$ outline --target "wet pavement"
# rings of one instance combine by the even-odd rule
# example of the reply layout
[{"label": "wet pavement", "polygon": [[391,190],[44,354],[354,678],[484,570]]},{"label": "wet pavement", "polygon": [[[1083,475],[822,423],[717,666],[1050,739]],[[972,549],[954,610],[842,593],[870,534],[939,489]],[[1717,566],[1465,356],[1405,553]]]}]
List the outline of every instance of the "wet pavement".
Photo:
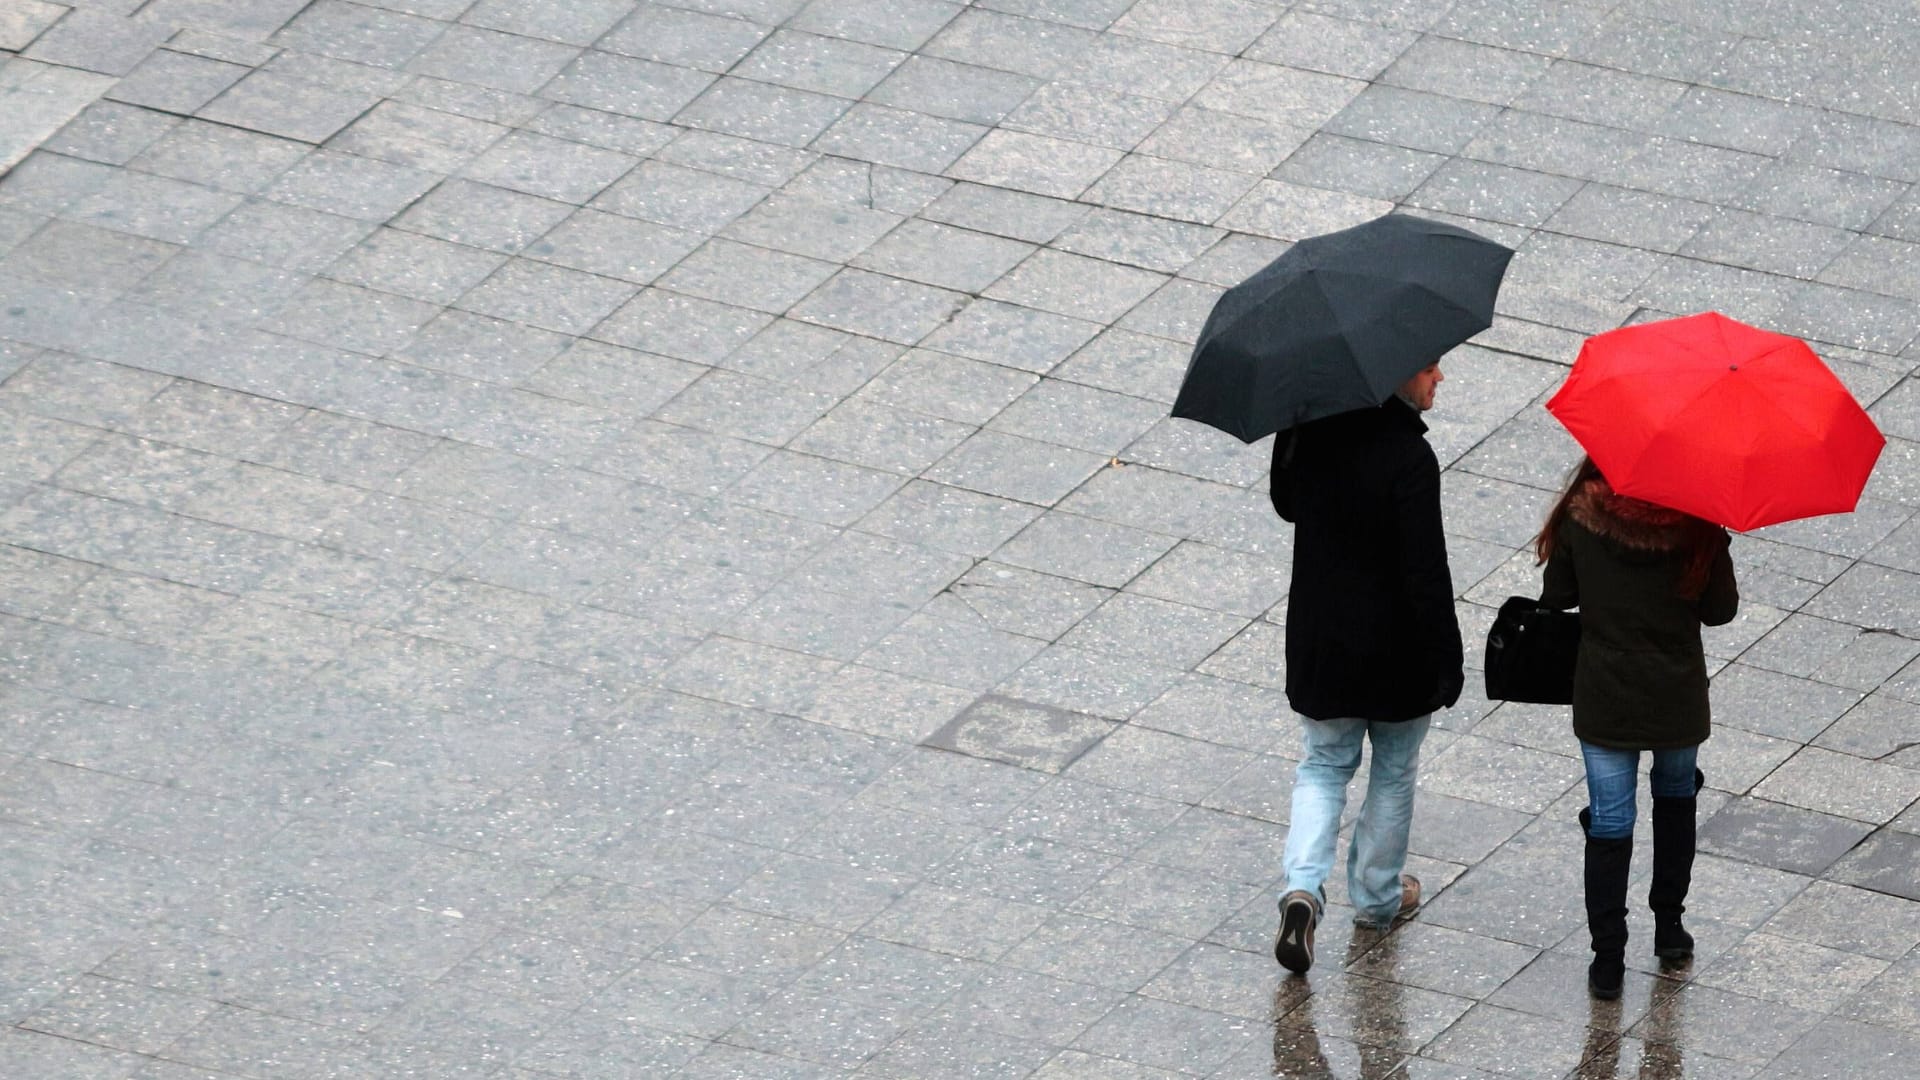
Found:
[{"label": "wet pavement", "polygon": [[[0,1074],[14,1080],[420,1078],[1178,1077],[1908,1078],[1920,1056],[1920,16],[1904,0],[1300,0],[566,0],[0,1],[0,608]],[[1269,955],[1297,734],[1280,692],[1289,534],[1266,505],[1268,451],[1165,416],[1195,331],[1218,293],[1296,240],[1401,208],[1466,225],[1518,248],[1494,327],[1450,356],[1434,419],[1456,588],[1472,654],[1502,597],[1537,587],[1525,547],[1575,450],[1542,408],[1587,333],[1705,307],[1811,340],[1890,437],[1860,511],[1737,537],[1742,615],[1708,635],[1717,726],[1704,751],[1692,966],[1659,971],[1638,909],[1624,998],[1588,1001],[1579,890],[1580,769],[1563,709],[1465,701],[1440,715],[1425,756],[1413,845],[1429,903],[1391,934],[1351,929],[1337,884],[1311,975],[1288,979]]]}]

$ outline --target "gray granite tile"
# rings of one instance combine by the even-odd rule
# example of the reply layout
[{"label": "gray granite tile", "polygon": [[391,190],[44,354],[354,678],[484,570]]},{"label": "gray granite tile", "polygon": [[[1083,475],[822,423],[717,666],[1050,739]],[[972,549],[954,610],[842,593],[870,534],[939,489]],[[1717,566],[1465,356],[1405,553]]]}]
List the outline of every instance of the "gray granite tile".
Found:
[{"label": "gray granite tile", "polygon": [[1039,88],[1000,122],[1004,128],[1122,150],[1132,149],[1170,115],[1176,105],[1145,96],[1067,82],[1051,82]]},{"label": "gray granite tile", "polygon": [[179,118],[157,110],[101,99],[88,106],[40,144],[46,150],[78,159],[112,165],[124,165],[165,136],[181,122]]},{"label": "gray granite tile", "polygon": [[395,226],[462,244],[511,254],[517,253],[575,212],[567,204],[466,180],[450,179],[439,184],[394,220]]},{"label": "gray granite tile", "polygon": [[997,124],[1041,85],[1040,80],[991,67],[962,63],[917,53],[909,57],[867,95],[869,102],[956,122],[983,125]]},{"label": "gray granite tile", "polygon": [[730,494],[745,504],[839,526],[848,526],[879,504],[903,483],[896,475],[841,462],[781,450],[760,462],[736,483]]},{"label": "gray granite tile", "polygon": [[385,222],[435,186],[437,178],[419,170],[339,152],[322,150],[303,159],[269,185],[263,192],[269,199],[370,222]]},{"label": "gray granite tile", "polygon": [[1863,1078],[1897,1077],[1904,1066],[1901,1062],[1913,1049],[1913,1035],[1870,1025],[1829,1020],[1822,1023],[1769,1065],[1769,1070],[1791,1080],[1815,1077],[1829,1070],[1836,1059],[1844,1055],[1848,1061],[1860,1061],[1856,1067]]},{"label": "gray granite tile", "polygon": [[1873,824],[1883,824],[1920,797],[1920,778],[1906,768],[1807,746],[1787,761],[1753,789],[1756,796]]},{"label": "gray granite tile", "polygon": [[709,131],[796,148],[805,146],[834,123],[849,106],[847,100],[814,92],[778,86],[726,76],[718,80],[674,116],[675,123]]},{"label": "gray granite tile", "polygon": [[1075,1048],[1137,1064],[1173,1069],[1218,1068],[1256,1038],[1259,1025],[1248,1019],[1133,995],[1085,1032],[1074,1044]]},{"label": "gray granite tile", "polygon": [[1866,824],[1757,799],[1743,798],[1732,801],[1715,816],[1700,823],[1701,849],[1799,873],[1822,873],[1871,831]]},{"label": "gray granite tile", "polygon": [[907,57],[904,52],[834,36],[825,36],[794,29],[776,30],[729,70],[732,75],[797,89],[849,98],[859,98],[885,78]]},{"label": "gray granite tile", "polygon": [[1616,172],[1601,179],[1621,186],[1700,201],[1716,202],[1726,197],[1726,193],[1749,185],[1765,170],[1768,160],[1765,156],[1740,150],[1664,137],[1656,138],[1637,156],[1619,163]]},{"label": "gray granite tile", "polygon": [[993,298],[1105,323],[1125,313],[1166,279],[1152,272],[1094,258],[1053,251],[1039,251],[998,281],[985,295]]},{"label": "gray granite tile", "polygon": [[[919,342],[927,350],[969,357],[990,363],[1044,375],[1097,333],[1098,322],[993,299],[983,298],[972,301]],[[1011,286],[1009,292],[1021,291]]]},{"label": "gray granite tile", "polygon": [[813,143],[815,147],[826,153],[924,173],[941,173],[980,138],[988,129],[975,124],[926,116],[919,113],[861,102],[851,108]]},{"label": "gray granite tile", "polygon": [[1376,24],[1332,14],[1307,11],[1289,11],[1245,51],[1245,56],[1262,61],[1361,79],[1373,79],[1418,39],[1418,34],[1401,27]]},{"label": "gray granite tile", "polygon": [[1707,220],[1700,231],[1681,250],[1680,254],[1777,274],[1809,278],[1828,264],[1852,239],[1846,232],[1830,227],[1723,209]]},{"label": "gray granite tile", "polygon": [[501,140],[472,162],[463,172],[464,177],[494,186],[577,205],[588,201],[631,169],[636,160],[624,154],[528,132],[516,132]]},{"label": "gray granite tile", "polygon": [[[1257,116],[1249,116],[1187,104],[1138,147],[1140,153],[1193,165],[1209,170],[1224,170],[1246,175],[1265,175],[1313,135],[1309,129]],[[1226,181],[1205,171],[1188,174],[1206,182],[1214,189],[1224,189]],[[1152,175],[1143,165],[1134,165],[1134,175]],[[1197,208],[1203,202],[1190,197],[1184,201],[1189,208]],[[1167,193],[1159,190],[1153,197],[1168,198]],[[1146,196],[1136,196],[1128,202],[1140,201]],[[1168,170],[1163,175],[1179,175]]]},{"label": "gray granite tile", "polygon": [[715,80],[713,75],[651,60],[593,50],[581,54],[540,91],[543,96],[569,104],[624,116],[666,122],[705,91]]},{"label": "gray granite tile", "polygon": [[888,214],[916,214],[955,185],[953,181],[904,168],[829,154],[817,155],[803,155],[803,166],[786,183],[785,191],[790,194],[851,208],[873,209]]},{"label": "gray granite tile", "polygon": [[[1658,122],[1686,92],[1685,82],[1621,70],[1614,66],[1559,62],[1516,103],[1521,107],[1571,119],[1643,131]],[[1584,42],[1574,45],[1576,53]]]},{"label": "gray granite tile", "polygon": [[275,42],[292,49],[379,67],[396,68],[404,65],[435,40],[446,27],[431,19],[397,12],[365,8],[344,3],[320,3],[304,9],[274,35]]},{"label": "gray granite tile", "polygon": [[913,345],[953,317],[968,302],[964,295],[879,274],[850,268],[841,270],[793,308],[789,316],[802,321],[901,344]]},{"label": "gray granite tile", "polygon": [[1295,128],[1314,129],[1338,115],[1367,85],[1357,80],[1243,59],[1232,62],[1191,100],[1194,106],[1257,118]]},{"label": "gray granite tile", "polygon": [[665,288],[757,310],[780,314],[812,291],[835,271],[831,263],[716,238],[678,263],[659,283]]},{"label": "gray granite tile", "polygon": [[1055,505],[1103,464],[1098,455],[995,432],[982,431],[973,435],[929,470],[926,478],[999,497],[1046,506]]},{"label": "gray granite tile", "polygon": [[998,129],[990,132],[948,168],[945,174],[957,179],[1057,198],[1074,199],[1122,158],[1121,151],[1035,134]]},{"label": "gray granite tile", "polygon": [[856,525],[863,531],[967,555],[983,556],[995,549],[1039,515],[1039,508],[917,479],[903,487]]},{"label": "gray granite tile", "polygon": [[733,1041],[789,1059],[797,1059],[847,1069],[867,1059],[899,1037],[909,1021],[893,1009],[858,1006],[842,1000],[782,990],[728,1035]]},{"label": "gray granite tile", "polygon": [[914,889],[862,929],[864,934],[886,941],[975,960],[994,961],[1018,944],[1049,917],[1047,909],[1017,901],[964,892],[927,882]]},{"label": "gray granite tile", "polygon": [[0,45],[10,51],[21,52],[31,45],[35,39],[56,23],[65,12],[58,10],[59,6],[39,0],[33,0],[9,8],[0,38]]},{"label": "gray granite tile", "polygon": [[1736,205],[1761,213],[1838,227],[1860,230],[1871,224],[1906,190],[1902,182],[1872,178],[1827,167],[1782,162],[1761,175],[1736,201]]},{"label": "gray granite tile", "polygon": [[1508,105],[1542,77],[1551,65],[1550,58],[1532,53],[1432,36],[1412,45],[1380,75],[1379,82],[1406,89],[1438,93],[1495,105]]},{"label": "gray granite tile", "polygon": [[1777,154],[1784,152],[1799,138],[1812,117],[1810,110],[1794,105],[1702,86],[1692,88],[1654,128],[1660,134],[1754,153]]},{"label": "gray granite tile", "polygon": [[1887,960],[1899,960],[1915,943],[1916,928],[1911,901],[1823,881],[1814,883],[1762,926],[1762,931],[1830,948]]},{"label": "gray granite tile", "polygon": [[[376,96],[364,91],[340,90],[265,70],[255,70],[197,107],[197,115],[205,120],[312,144],[323,143],[379,102]],[[181,95],[199,96],[194,85],[172,87],[162,100],[168,105],[185,105],[188,99]],[[200,75],[203,80],[210,76],[226,77],[219,69]],[[139,96],[154,100],[160,87]],[[212,88],[210,82],[198,89]]]},{"label": "gray granite tile", "polygon": [[85,10],[70,18],[63,19],[34,38],[26,56],[33,60],[116,76],[124,76],[155,46],[167,37],[167,27],[123,18],[114,12]]},{"label": "gray granite tile", "polygon": [[78,1080],[103,1080],[107,1078],[130,1076],[148,1060],[137,1055],[58,1036],[11,1028],[0,1037],[0,1051],[21,1068],[41,1071],[49,1075],[71,1076]]},{"label": "gray granite tile", "polygon": [[960,14],[921,48],[926,55],[979,64],[1044,79],[1073,64],[1096,36],[1089,30],[977,8]]},{"label": "gray granite tile", "polygon": [[963,292],[978,293],[1022,261],[1033,249],[1030,244],[935,223],[915,219],[906,221],[852,260],[854,265],[877,272]]},{"label": "gray granite tile", "polygon": [[1300,147],[1272,174],[1275,179],[1312,186],[1352,190],[1359,194],[1394,200],[1410,194],[1445,160],[1441,155],[1322,132]]},{"label": "gray granite tile", "polygon": [[627,15],[631,6],[619,0],[593,0],[558,11],[522,0],[482,0],[461,16],[462,22],[521,35],[578,45],[591,45]]},{"label": "gray granite tile", "polygon": [[1057,378],[1172,404],[1183,376],[1188,350],[1171,341],[1123,330],[1108,329],[1049,373]]},{"label": "gray granite tile", "polygon": [[769,32],[766,27],[742,18],[724,18],[714,14],[643,4],[595,43],[596,48],[673,65],[718,73],[723,72],[745,55]]},{"label": "gray granite tile", "polygon": [[1525,226],[1536,226],[1546,221],[1581,188],[1581,181],[1539,172],[1457,160],[1442,166],[1408,198],[1411,205]]},{"label": "gray granite tile", "polygon": [[597,1015],[590,1018],[570,1016],[541,1032],[533,1043],[514,1057],[518,1064],[506,1075],[604,1075],[615,1071],[642,1072],[675,1068],[690,1061],[702,1048],[713,1045],[690,1037],[666,1034],[609,1016]]},{"label": "gray granite tile", "polygon": [[508,132],[497,123],[387,100],[361,116],[334,139],[334,148],[361,156],[440,173],[454,173]]},{"label": "gray granite tile", "polygon": [[1260,182],[1230,211],[1214,224],[1287,241],[1353,226],[1382,215],[1392,204],[1385,201],[1339,192],[1269,180]]},{"label": "gray granite tile", "polygon": [[1600,185],[1590,185],[1573,196],[1544,223],[1549,230],[1656,251],[1675,252],[1685,245],[1713,215],[1712,207],[1686,200]]},{"label": "gray granite tile", "polygon": [[485,278],[505,259],[501,256],[399,230],[381,228],[328,268],[327,276],[346,283],[360,285],[439,304],[449,303]]},{"label": "gray granite tile", "polygon": [[986,185],[958,183],[928,206],[923,216],[936,221],[1035,243],[1049,242],[1089,213],[1087,209],[1074,203],[1044,196]]},{"label": "gray granite tile", "polygon": [[1839,1018],[1890,1027],[1910,1033],[1916,1031],[1910,993],[1914,976],[1914,960],[1907,958],[1895,962],[1878,976],[1836,1013]]},{"label": "gray granite tile", "polygon": [[989,422],[991,428],[1012,434],[1070,446],[1096,453],[1117,454],[1157,420],[1162,411],[1159,404],[1054,379],[1044,379]]},{"label": "gray granite tile", "polygon": [[188,243],[238,205],[242,199],[237,195],[167,178],[127,170],[106,181],[98,189],[64,212],[68,218],[105,228],[172,243]]},{"label": "gray granite tile", "polygon": [[583,334],[591,330],[620,344],[628,344],[620,328],[620,316],[615,314],[638,290],[630,283],[524,259],[515,259],[505,263],[458,299],[459,306],[469,311],[565,334]]},{"label": "gray granite tile", "polygon": [[404,66],[408,72],[509,92],[532,94],[579,54],[578,47],[473,26],[457,25],[450,28]]},{"label": "gray granite tile", "polygon": [[288,298],[278,314],[264,328],[280,334],[376,355],[399,349],[440,310],[433,305],[387,293],[331,281],[315,280]]},{"label": "gray granite tile", "polygon": [[1592,64],[1670,79],[1694,81],[1711,71],[1737,45],[1738,37],[1724,32],[1710,20],[1695,22],[1662,18],[1658,12],[1621,10],[1609,14],[1590,36],[1572,46],[1567,56]]},{"label": "gray granite tile", "polygon": [[1327,132],[1435,153],[1452,154],[1465,147],[1481,128],[1498,113],[1498,106],[1448,95],[1445,91],[1429,92],[1376,82],[1370,85],[1325,126]]},{"label": "gray granite tile", "polygon": [[670,144],[676,137],[670,126],[645,119],[574,105],[557,105],[544,110],[528,123],[530,130],[643,157],[651,154]]},{"label": "gray granite tile", "polygon": [[1532,1016],[1483,1003],[1474,1006],[1451,1028],[1423,1051],[1423,1055],[1462,1065],[1470,1065],[1504,1075],[1524,1075],[1528,1070],[1544,1067],[1553,1071],[1576,1069],[1593,1050],[1609,1046],[1613,1036],[1592,1034],[1592,1030],[1567,1019]]},{"label": "gray granite tile", "polygon": [[1518,109],[1506,112],[1483,127],[1463,153],[1472,158],[1508,166],[1581,179],[1600,179],[1611,175],[1616,162],[1631,158],[1650,142],[1646,135],[1613,127]]},{"label": "gray granite tile", "polygon": [[1888,962],[1758,931],[1712,963],[1694,978],[1699,984],[1803,1009],[1830,1011],[1885,970]]},{"label": "gray granite tile", "polygon": [[812,0],[788,21],[790,25],[813,33],[905,50],[917,48],[962,10],[958,5],[941,0]]},{"label": "gray granite tile", "polygon": [[50,152],[41,152],[27,157],[0,179],[0,203],[20,210],[48,214],[56,213],[103,185],[114,172],[108,165]]}]

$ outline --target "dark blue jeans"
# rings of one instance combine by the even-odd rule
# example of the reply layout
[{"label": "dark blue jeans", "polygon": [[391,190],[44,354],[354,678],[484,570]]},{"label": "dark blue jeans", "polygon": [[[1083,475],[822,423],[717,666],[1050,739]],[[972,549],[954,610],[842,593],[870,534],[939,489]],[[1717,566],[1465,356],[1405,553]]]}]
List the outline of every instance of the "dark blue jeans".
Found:
[{"label": "dark blue jeans", "polygon": [[[1632,835],[1636,811],[1637,772],[1641,751],[1604,748],[1582,741],[1580,745],[1585,766],[1590,810],[1589,834],[1597,839],[1625,838]],[[1648,751],[1652,756],[1650,787],[1654,797],[1690,797],[1695,795],[1694,779],[1698,746],[1677,749]]]}]

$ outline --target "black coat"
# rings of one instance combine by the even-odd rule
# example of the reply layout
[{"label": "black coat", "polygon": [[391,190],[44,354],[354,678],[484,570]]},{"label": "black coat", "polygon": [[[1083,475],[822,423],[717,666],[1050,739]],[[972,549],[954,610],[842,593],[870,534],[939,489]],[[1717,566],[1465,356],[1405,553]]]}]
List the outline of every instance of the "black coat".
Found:
[{"label": "black coat", "polygon": [[1276,437],[1271,499],[1278,514],[1296,525],[1286,630],[1286,693],[1295,712],[1316,719],[1349,718],[1401,722],[1455,703],[1463,684],[1462,647],[1442,528],[1439,467],[1417,410],[1395,398],[1380,406],[1316,420]]},{"label": "black coat", "polygon": [[[1698,745],[1710,734],[1709,693],[1700,626],[1726,624],[1737,612],[1738,596],[1726,531],[1671,510],[1615,495],[1603,480],[1589,480],[1573,491],[1544,572],[1542,604],[1559,609],[1580,608],[1582,635],[1576,663],[1572,716],[1576,736],[1586,742],[1620,750],[1672,749]],[[1677,590],[1695,544],[1712,550],[1708,576],[1699,596],[1687,597]]]}]

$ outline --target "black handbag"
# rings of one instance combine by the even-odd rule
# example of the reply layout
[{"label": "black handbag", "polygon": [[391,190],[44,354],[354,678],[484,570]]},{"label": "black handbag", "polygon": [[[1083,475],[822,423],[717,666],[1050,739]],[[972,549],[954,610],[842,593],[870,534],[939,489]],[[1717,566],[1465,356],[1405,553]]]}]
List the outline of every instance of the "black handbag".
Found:
[{"label": "black handbag", "polygon": [[1514,595],[1503,602],[1488,635],[1485,654],[1486,695],[1488,699],[1548,704],[1570,704],[1581,627],[1579,613],[1542,607],[1536,599]]}]

